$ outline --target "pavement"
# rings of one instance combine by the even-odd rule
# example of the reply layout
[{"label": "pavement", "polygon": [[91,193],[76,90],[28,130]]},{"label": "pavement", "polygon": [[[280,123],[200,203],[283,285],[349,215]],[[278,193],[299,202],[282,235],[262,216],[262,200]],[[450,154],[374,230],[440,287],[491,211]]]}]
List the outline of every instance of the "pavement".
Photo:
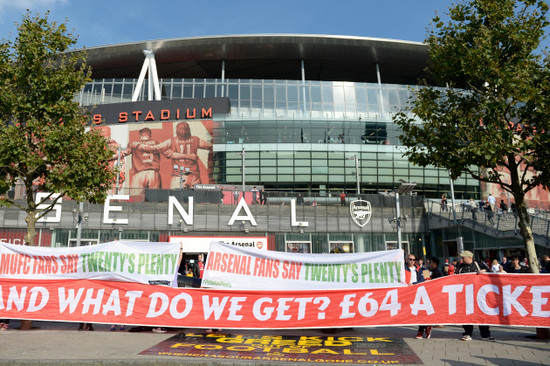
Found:
[{"label": "pavement", "polygon": [[[19,330],[19,321],[12,319],[9,330],[0,332],[0,365],[130,365],[134,366],[149,365],[167,366],[176,365],[296,365],[307,365],[323,363],[337,363],[330,360],[310,362],[296,362],[228,360],[150,355],[138,354],[182,332],[206,333],[202,330],[180,330],[172,329],[163,335],[150,332],[128,332],[128,326],[126,331],[110,331],[110,325],[102,324],[94,325],[95,331],[78,331],[78,324],[70,323],[33,321],[33,330],[25,331]],[[477,327],[474,330],[473,340],[468,342],[461,341],[462,328],[458,326],[444,326],[433,330],[431,339],[415,339],[417,327],[383,327],[338,329],[332,335],[316,329],[296,330],[223,330],[224,333],[254,332],[254,334],[299,336],[370,337],[386,337],[394,339],[402,339],[419,358],[423,362],[416,364],[461,366],[466,365],[519,365],[523,366],[550,365],[550,340],[541,340],[528,338],[536,333],[534,328],[509,327],[490,327],[496,342],[481,341]]]}]

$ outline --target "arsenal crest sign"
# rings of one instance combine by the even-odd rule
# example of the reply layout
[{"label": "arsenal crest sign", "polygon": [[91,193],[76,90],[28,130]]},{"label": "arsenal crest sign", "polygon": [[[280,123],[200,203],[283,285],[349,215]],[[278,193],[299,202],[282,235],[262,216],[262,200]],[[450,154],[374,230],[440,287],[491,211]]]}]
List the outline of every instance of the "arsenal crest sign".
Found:
[{"label": "arsenal crest sign", "polygon": [[367,201],[363,200],[355,200],[350,202],[350,213],[353,220],[358,226],[363,227],[369,222],[372,215],[371,203]]}]

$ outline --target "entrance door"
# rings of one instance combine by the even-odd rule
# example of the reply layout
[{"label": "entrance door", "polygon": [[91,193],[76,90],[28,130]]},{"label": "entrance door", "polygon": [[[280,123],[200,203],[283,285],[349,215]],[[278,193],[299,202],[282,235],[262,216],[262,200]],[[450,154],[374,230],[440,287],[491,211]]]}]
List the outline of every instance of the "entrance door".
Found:
[{"label": "entrance door", "polygon": [[458,252],[458,244],[457,240],[446,240],[444,241],[443,242],[443,257],[446,258],[458,258],[459,253]]}]

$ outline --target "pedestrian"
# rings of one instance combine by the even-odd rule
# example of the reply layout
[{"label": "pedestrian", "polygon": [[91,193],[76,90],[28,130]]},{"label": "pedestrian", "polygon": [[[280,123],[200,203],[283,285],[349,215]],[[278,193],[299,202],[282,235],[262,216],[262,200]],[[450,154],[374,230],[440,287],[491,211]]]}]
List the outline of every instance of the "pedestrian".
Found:
[{"label": "pedestrian", "polygon": [[495,211],[496,202],[496,198],[491,194],[489,194],[487,201],[491,207],[491,209],[494,213],[496,210]]},{"label": "pedestrian", "polygon": [[452,275],[456,272],[455,271],[456,266],[452,263],[450,263],[449,259],[445,259],[445,261],[443,269],[443,275],[447,276],[448,275]]},{"label": "pedestrian", "polygon": [[346,204],[346,195],[344,191],[342,191],[340,195],[340,204],[343,206],[347,205]]},{"label": "pedestrian", "polygon": [[472,219],[474,222],[477,221],[477,215],[476,215],[478,210],[478,206],[472,197],[469,201],[470,210],[472,215]]},{"label": "pedestrian", "polygon": [[512,204],[511,202],[510,208],[514,217],[515,221],[515,225],[517,226],[518,220],[518,210],[517,205],[513,202]]},{"label": "pedestrian", "polygon": [[260,191],[260,203],[261,205],[265,205],[267,201],[267,198],[266,193],[263,187]]},{"label": "pedestrian", "polygon": [[[427,266],[429,273],[429,277],[426,279],[430,279],[430,280],[444,276],[439,267],[439,259],[436,257],[431,257],[427,262]],[[428,339],[431,337],[431,333],[434,326],[419,326],[417,334],[415,338],[418,339],[422,339],[425,333],[425,338]]]},{"label": "pedestrian", "polygon": [[[462,262],[458,266],[456,270],[456,274],[471,273],[484,273],[488,271],[485,265],[479,263],[473,259],[473,253],[466,250],[459,254],[462,258]],[[491,335],[490,331],[489,326],[485,325],[479,325],[479,330],[483,341],[488,341],[493,342],[496,340]],[[461,339],[464,341],[468,341],[472,340],[474,325],[463,325],[464,333]]]},{"label": "pedestrian", "polygon": [[256,186],[254,186],[252,190],[252,204],[257,204],[258,194],[258,190]]},{"label": "pedestrian", "polygon": [[441,201],[441,211],[443,212],[447,211],[447,199],[445,194],[442,194]]},{"label": "pedestrian", "polygon": [[503,201],[505,200],[501,200],[500,204],[500,208],[503,214],[507,213],[508,211],[508,205]]},{"label": "pedestrian", "polygon": [[418,268],[419,271],[423,271],[427,269],[427,267],[424,262],[424,259],[423,258],[419,258],[417,262]]},{"label": "pedestrian", "polygon": [[504,269],[503,268],[500,264],[497,259],[492,260],[491,271],[493,273],[505,273]]},{"label": "pedestrian", "polygon": [[495,225],[494,218],[494,212],[492,206],[491,206],[488,201],[484,206],[484,209],[488,220],[491,226],[493,226]]},{"label": "pedestrian", "polygon": [[510,264],[510,261],[507,260],[507,257],[503,257],[503,258],[500,264],[505,272],[508,272],[508,268]]},{"label": "pedestrian", "polygon": [[236,186],[233,192],[233,204],[237,204],[238,203],[239,193],[238,189]]},{"label": "pedestrian", "polygon": [[512,259],[510,266],[508,268],[507,272],[510,273],[530,273],[529,269],[525,266],[521,266],[521,265],[519,261],[519,257],[515,256]]},{"label": "pedestrian", "polygon": [[415,263],[417,257],[413,254],[409,254],[406,261],[405,266],[405,282],[410,285],[416,284],[424,281],[423,273],[419,271],[419,267]]},{"label": "pedestrian", "polygon": [[304,199],[302,195],[300,194],[298,194],[296,202],[298,206],[303,206],[304,204]]}]

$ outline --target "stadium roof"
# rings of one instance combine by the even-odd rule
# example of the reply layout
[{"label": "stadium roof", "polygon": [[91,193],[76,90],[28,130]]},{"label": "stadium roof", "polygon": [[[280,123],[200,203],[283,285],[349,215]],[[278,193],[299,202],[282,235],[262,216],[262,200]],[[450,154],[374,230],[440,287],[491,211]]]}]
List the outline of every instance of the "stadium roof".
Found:
[{"label": "stadium roof", "polygon": [[159,78],[205,78],[212,79],[221,78],[222,70],[221,60],[225,60],[225,79],[289,79],[301,80],[301,60],[304,60],[306,80],[377,82],[376,66],[378,63],[382,83],[397,84],[416,84],[418,78],[422,76],[428,61],[427,46],[421,43],[388,39],[344,36],[284,34],[263,34],[259,35],[237,35],[198,37],[157,40],[88,48],[88,64],[92,66],[92,77],[97,78],[138,78],[144,58],[142,51],[146,49],[154,49]]}]

